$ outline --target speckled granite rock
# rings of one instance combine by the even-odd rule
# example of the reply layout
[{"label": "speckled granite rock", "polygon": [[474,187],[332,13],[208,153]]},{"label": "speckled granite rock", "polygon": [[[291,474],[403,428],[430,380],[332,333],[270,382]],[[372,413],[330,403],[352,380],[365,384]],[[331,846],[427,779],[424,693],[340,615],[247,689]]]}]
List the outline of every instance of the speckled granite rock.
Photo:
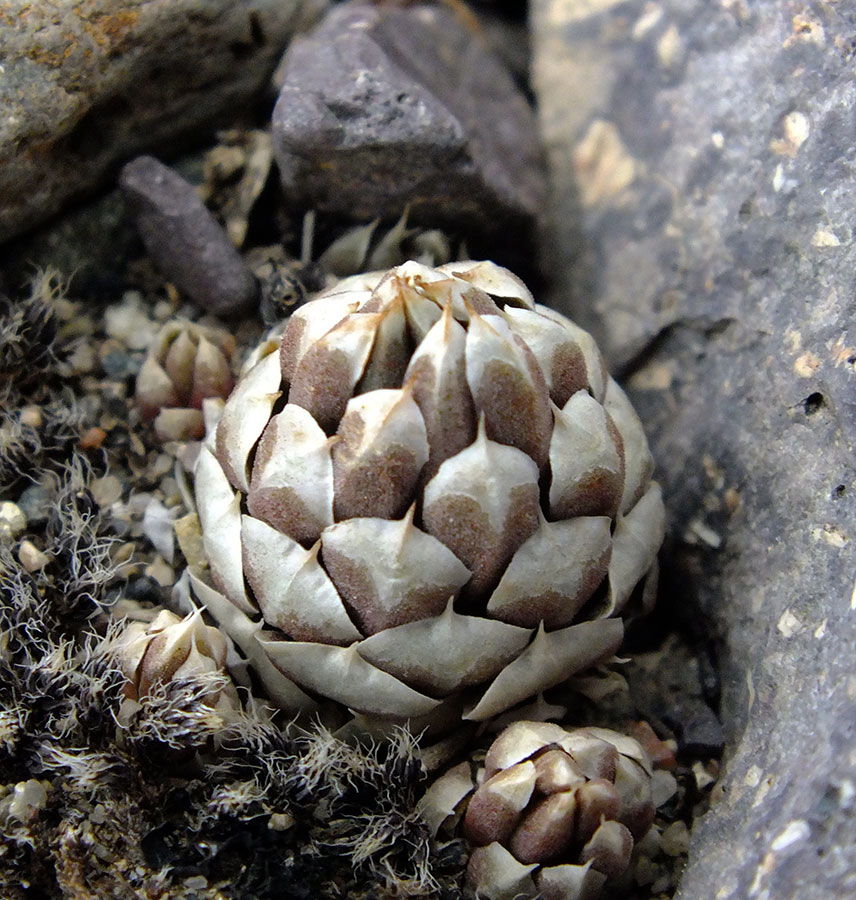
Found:
[{"label": "speckled granite rock", "polygon": [[44,220],[70,198],[82,195],[103,178],[114,162],[143,148],[160,146],[179,135],[185,135],[242,106],[264,85],[293,31],[311,21],[326,6],[325,0],[246,0],[242,2],[187,0],[60,0],[51,4],[13,2],[0,9],[0,46],[3,52],[0,91],[0,242]]},{"label": "speckled granite rock", "polygon": [[680,602],[695,602],[722,638],[723,715],[729,742],[717,806],[697,823],[679,897],[685,900],[829,900],[856,895],[856,666],[856,599],[853,542],[856,537],[856,350],[852,211],[856,203],[853,64],[856,14],[837,4],[688,0],[534,0],[535,82],[555,185],[553,215],[559,236],[549,250],[555,271],[576,270],[556,286],[555,299],[595,331],[614,364],[623,368],[650,435],[671,516],[672,548],[667,560],[681,587]]},{"label": "speckled granite rock", "polygon": [[328,14],[320,27],[291,45],[281,72],[283,86],[273,116],[274,149],[286,192],[298,203],[359,218],[398,217],[409,203],[411,222],[443,226],[493,239],[513,253],[521,251],[543,206],[545,188],[534,115],[509,74],[488,49],[486,41],[459,14],[441,5],[376,5],[357,2],[342,5]]}]

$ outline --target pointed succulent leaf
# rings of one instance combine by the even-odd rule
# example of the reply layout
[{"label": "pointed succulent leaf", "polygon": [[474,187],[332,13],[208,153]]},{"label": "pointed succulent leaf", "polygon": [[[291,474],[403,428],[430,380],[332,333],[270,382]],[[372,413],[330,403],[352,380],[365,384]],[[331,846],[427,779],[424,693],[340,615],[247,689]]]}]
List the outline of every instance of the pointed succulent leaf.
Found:
[{"label": "pointed succulent leaf", "polygon": [[370,270],[385,270],[401,264],[405,260],[401,244],[415,231],[407,228],[408,209],[406,207],[400,218],[383,236],[372,251],[366,263],[366,267]]},{"label": "pointed succulent leaf", "polygon": [[531,458],[520,450],[488,439],[482,418],[476,440],[468,447],[445,461],[425,488],[423,518],[427,530],[453,551],[474,574],[470,587],[476,594],[494,585],[517,546],[537,529],[539,512],[538,470]]},{"label": "pointed succulent leaf", "polygon": [[601,778],[613,782],[619,754],[614,744],[593,734],[590,729],[580,728],[569,732],[558,741],[563,750],[569,754],[587,777],[591,779]]},{"label": "pointed succulent leaf", "polygon": [[466,261],[449,263],[439,266],[438,270],[468,282],[488,294],[518,306],[532,310],[535,308],[535,301],[530,291],[523,281],[509,270],[491,261]]},{"label": "pointed succulent leaf", "polygon": [[324,528],[333,523],[333,469],[329,439],[307,410],[293,404],[286,404],[282,412],[272,418],[262,435],[255,455],[247,500],[249,512],[300,542],[314,543]]},{"label": "pointed succulent leaf", "polygon": [[564,316],[548,307],[536,303],[535,308],[537,312],[559,323],[566,331],[582,352],[586,365],[588,388],[594,398],[599,402],[603,403],[607,387],[607,380],[608,376],[604,359],[592,335]]},{"label": "pointed succulent leaf", "polygon": [[179,327],[165,354],[163,366],[181,396],[182,405],[189,405],[190,388],[193,382],[193,378],[198,342],[191,337],[190,329]]},{"label": "pointed succulent leaf", "polygon": [[248,465],[250,456],[270,417],[273,406],[280,394],[281,375],[277,353],[270,353],[259,361],[238,384],[228,399],[217,427],[216,444],[217,456],[223,469],[233,486],[245,492],[249,489]]},{"label": "pointed succulent leaf", "polygon": [[601,895],[601,890],[607,877],[593,868],[591,861],[582,865],[566,864],[541,868],[536,875],[535,879],[541,900],[597,900]]},{"label": "pointed succulent leaf", "polygon": [[559,744],[569,733],[559,725],[547,722],[517,721],[505,728],[493,742],[487,752],[484,763],[486,777],[490,777],[498,771],[511,766],[536,754],[546,746],[552,743]]},{"label": "pointed succulent leaf", "polygon": [[412,510],[401,520],[368,517],[351,519],[325,529],[321,537],[323,562],[332,580],[364,634],[370,635],[406,623],[437,616],[445,607],[449,596],[457,593],[470,577],[469,570],[439,540],[413,526]]},{"label": "pointed succulent leaf", "polygon": [[484,846],[496,841],[505,844],[514,830],[535,789],[536,775],[534,764],[526,761],[501,771],[480,785],[468,804],[463,823],[463,832],[468,841],[475,846]]},{"label": "pointed succulent leaf", "polygon": [[589,385],[588,367],[583,351],[569,330],[556,320],[533,310],[506,306],[504,315],[513,332],[521,338],[531,350],[544,376],[553,403],[561,408],[576,391],[587,389]]},{"label": "pointed succulent leaf", "polygon": [[307,550],[289,537],[261,521],[244,515],[242,529],[245,574],[267,623],[279,628],[293,639],[300,641],[328,641],[333,644],[347,645],[362,637],[344,608],[341,598],[317,559],[320,545]]},{"label": "pointed succulent leaf", "polygon": [[299,363],[308,348],[348,315],[356,311],[362,302],[370,298],[371,290],[346,290],[344,282],[340,282],[336,289],[301,307],[291,315],[282,337],[280,355],[282,376],[286,381],[290,382]]},{"label": "pointed succulent leaf", "polygon": [[436,836],[445,819],[453,815],[463,799],[475,790],[475,784],[469,762],[465,761],[455,766],[433,781],[417,803],[416,811],[427,825],[432,836]]},{"label": "pointed succulent leaf", "polygon": [[594,726],[589,726],[584,729],[586,733],[613,745],[619,753],[639,764],[649,777],[653,773],[653,767],[650,756],[640,742],[634,738],[611,729]]},{"label": "pointed succulent leaf", "polygon": [[308,690],[337,701],[345,706],[364,713],[400,720],[427,714],[439,706],[439,701],[413,690],[394,677],[373,666],[359,655],[356,645],[346,648],[324,644],[275,640],[266,635],[260,642],[273,662],[283,673]]},{"label": "pointed succulent leaf", "polygon": [[[455,613],[451,599],[441,615],[381,630],[359,644],[359,653],[372,663],[427,694],[444,696],[463,687],[484,682],[494,676],[523,650],[531,636],[530,630],[483,618]],[[426,570],[432,571],[426,556],[423,564]]]},{"label": "pointed succulent leaf", "polygon": [[618,790],[613,783],[604,778],[593,778],[576,788],[577,817],[575,823],[575,840],[584,843],[589,840],[597,829],[602,819],[615,819],[619,816],[621,808],[621,798]]},{"label": "pointed succulent leaf", "polygon": [[467,869],[466,884],[475,895],[486,900],[518,900],[537,897],[537,893],[531,873],[537,868],[536,864],[525,865],[515,859],[498,841],[483,847],[478,847],[471,853]]},{"label": "pointed succulent leaf", "polygon": [[[360,394],[384,388],[400,388],[412,352],[402,291],[398,290],[378,308],[379,318],[374,341],[367,366],[355,390]],[[371,311],[368,304],[363,312],[367,313]]]},{"label": "pointed succulent leaf", "polygon": [[361,313],[348,316],[311,344],[298,362],[291,380],[288,402],[299,405],[309,411],[326,433],[333,433],[345,411],[349,399],[366,366],[381,317],[379,313]]},{"label": "pointed succulent leaf", "polygon": [[612,820],[604,820],[590,840],[585,844],[580,854],[580,859],[584,862],[591,860],[593,868],[609,878],[617,878],[626,870],[630,862],[633,846],[633,838],[629,830],[619,822]]},{"label": "pointed succulent leaf", "polygon": [[378,390],[352,398],[349,402],[338,431],[338,439],[332,446],[334,489],[334,514],[337,521],[355,517],[379,516],[386,517],[400,516],[410,506],[422,468],[427,461],[429,450],[424,421],[408,387],[397,390]]},{"label": "pointed succulent leaf", "polygon": [[577,518],[558,522],[542,521],[539,529],[522,544],[513,556],[487,606],[488,614],[505,622],[529,628],[537,628],[541,621],[549,631],[569,625],[586,601],[601,583],[607,572],[611,547],[610,520],[607,516]]},{"label": "pointed succulent leaf", "polygon": [[473,314],[470,320],[466,340],[466,374],[477,412],[484,415],[488,435],[493,441],[517,447],[530,456],[540,469],[548,459],[553,416],[543,375],[532,353],[523,341],[516,337],[502,317]]},{"label": "pointed succulent leaf", "polygon": [[292,681],[284,676],[271,662],[258,639],[261,623],[253,621],[232,602],[205,582],[199,573],[191,568],[187,570],[188,580],[194,595],[213,616],[225,633],[229,635],[248,659],[270,699],[282,708],[292,712],[309,714],[317,710],[317,703]]},{"label": "pointed succulent leaf", "polygon": [[202,446],[198,457],[195,472],[195,480],[198,511],[203,537],[203,544],[215,582],[233,603],[243,612],[252,614],[257,610],[245,591],[241,545],[241,525],[240,494],[234,492],[219,462],[207,447]]},{"label": "pointed succulent leaf", "polygon": [[194,408],[201,408],[202,401],[209,397],[228,397],[234,385],[228,361],[218,347],[201,334],[199,338],[193,363],[192,376],[187,380],[191,387],[188,405]]},{"label": "pointed succulent leaf", "polygon": [[558,749],[552,749],[544,752],[534,760],[537,778],[536,788],[541,794],[546,795],[569,790],[586,782],[586,778],[579,767],[565,751]]},{"label": "pointed succulent leaf", "polygon": [[665,533],[665,512],[662,500],[662,492],[658,483],[652,482],[644,495],[627,514],[618,518],[613,539],[613,553],[609,568],[609,579],[610,593],[607,614],[611,615],[623,608],[637,584],[651,568]]},{"label": "pointed succulent leaf", "polygon": [[429,480],[444,461],[470,445],[476,437],[476,415],[466,378],[465,357],[466,331],[452,316],[451,306],[447,305],[440,320],[430,329],[411,358],[405,377],[424,419],[430,450],[423,477]]},{"label": "pointed succulent leaf", "polygon": [[624,451],[622,439],[612,419],[602,406],[585,391],[575,392],[561,410],[554,409],[555,418],[549,453],[551,476],[549,500],[551,519],[567,519],[577,516],[605,515],[616,516],[620,505],[624,486]]},{"label": "pointed succulent leaf", "polygon": [[612,655],[617,649],[623,637],[623,623],[616,619],[602,619],[594,622],[586,622],[548,633],[541,627],[532,643],[496,677],[475,707],[465,714],[464,718],[475,721],[484,721],[528,698],[561,682],[574,673]]},{"label": "pointed succulent leaf", "polygon": [[634,838],[641,838],[648,831],[654,820],[656,810],[652,797],[651,777],[640,764],[620,753],[617,761],[614,785],[619,794],[621,803],[620,812],[617,818],[630,832]]},{"label": "pointed succulent leaf", "polygon": [[653,473],[654,463],[642,425],[626,394],[613,379],[609,378],[603,404],[621,435],[625,459],[625,480],[620,509],[621,513],[627,513],[638,501],[644,493]]},{"label": "pointed succulent leaf", "polygon": [[515,858],[524,863],[539,863],[552,862],[561,858],[571,845],[574,837],[575,795],[573,791],[562,791],[543,798],[525,813],[511,835],[508,845]]},{"label": "pointed succulent leaf", "polygon": [[379,221],[377,219],[366,225],[351,228],[333,242],[321,255],[318,260],[319,265],[325,272],[329,272],[335,275],[350,275],[363,267],[373,235]]},{"label": "pointed succulent leaf", "polygon": [[148,419],[154,418],[163,407],[174,407],[179,405],[181,401],[176,386],[158,361],[150,354],[143,362],[137,377],[135,395],[144,416]]}]

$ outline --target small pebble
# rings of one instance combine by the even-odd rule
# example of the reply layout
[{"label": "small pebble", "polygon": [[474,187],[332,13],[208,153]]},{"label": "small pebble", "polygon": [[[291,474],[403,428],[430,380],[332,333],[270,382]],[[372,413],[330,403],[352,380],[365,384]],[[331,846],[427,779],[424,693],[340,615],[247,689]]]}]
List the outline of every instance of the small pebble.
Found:
[{"label": "small pebble", "polygon": [[204,566],[206,558],[199,519],[197,513],[191,513],[175,521],[174,529],[177,540],[182,553],[189,566]]},{"label": "small pebble", "polygon": [[31,821],[37,814],[39,810],[47,804],[47,792],[43,784],[34,779],[24,782],[20,782],[15,785],[14,792],[8,807],[8,814],[24,823]]},{"label": "small pebble", "polygon": [[99,448],[107,437],[107,432],[102,428],[98,426],[94,426],[84,432],[80,439],[79,445],[81,449],[95,449]]},{"label": "small pebble", "polygon": [[40,550],[30,540],[23,540],[18,550],[18,558],[22,565],[28,572],[32,573],[40,570],[46,566],[50,560],[48,556]]},{"label": "small pebble", "polygon": [[146,350],[154,339],[160,326],[147,314],[142,297],[138,292],[130,291],[125,293],[122,304],[108,307],[104,314],[104,327],[108,335],[133,350]]},{"label": "small pebble", "polygon": [[160,555],[156,555],[154,561],[144,569],[144,574],[154,580],[162,587],[171,587],[175,582],[175,571]]},{"label": "small pebble", "polygon": [[0,540],[8,541],[14,539],[26,528],[27,522],[26,516],[18,505],[8,501],[0,503]]},{"label": "small pebble", "polygon": [[652,884],[660,875],[661,871],[661,867],[647,856],[641,856],[636,864],[635,871],[635,877],[636,883],[640,886],[644,886]]},{"label": "small pebble", "polygon": [[124,351],[119,350],[115,350],[101,357],[101,365],[104,372],[109,378],[124,378],[135,376],[138,372],[141,366],[141,360],[128,354]]},{"label": "small pebble", "polygon": [[689,850],[689,842],[690,838],[689,831],[685,822],[679,820],[672,823],[664,830],[661,836],[661,847],[664,853],[669,856],[674,857],[687,854]]},{"label": "small pebble", "polygon": [[113,475],[107,475],[92,482],[90,486],[90,490],[97,504],[103,509],[107,509],[114,503],[121,499],[123,489],[123,485],[120,479]]},{"label": "small pebble", "polygon": [[17,504],[25,516],[27,521],[32,527],[45,523],[48,519],[51,507],[51,495],[46,488],[39,484],[34,484],[25,489],[18,498]]},{"label": "small pebble", "polygon": [[20,414],[20,420],[21,424],[29,427],[38,428],[43,424],[43,415],[40,407],[33,405],[21,407]]},{"label": "small pebble", "polygon": [[91,344],[83,342],[79,344],[75,347],[68,360],[69,365],[74,373],[81,375],[90,373],[96,368],[97,362],[97,356],[94,348]]},{"label": "small pebble", "polygon": [[92,823],[97,825],[102,824],[107,820],[106,810],[103,804],[97,804],[93,810],[89,818]]},{"label": "small pebble", "polygon": [[293,816],[287,813],[275,813],[270,816],[268,826],[271,830],[278,831],[285,831],[291,828],[295,824],[295,820]]},{"label": "small pebble", "polygon": [[656,807],[659,808],[673,797],[676,793],[678,789],[678,784],[676,779],[670,772],[663,770],[655,770],[652,777],[652,798]]}]

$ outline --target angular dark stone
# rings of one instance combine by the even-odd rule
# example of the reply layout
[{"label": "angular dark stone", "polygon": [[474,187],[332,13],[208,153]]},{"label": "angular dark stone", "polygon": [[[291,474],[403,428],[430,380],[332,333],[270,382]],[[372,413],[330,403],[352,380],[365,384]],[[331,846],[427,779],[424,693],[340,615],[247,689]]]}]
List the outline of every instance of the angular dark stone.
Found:
[{"label": "angular dark stone", "polygon": [[487,48],[485,41],[446,7],[418,4],[404,7],[356,2],[335,7],[313,33],[292,43],[282,69],[283,83],[273,117],[274,148],[286,191],[296,203],[361,219],[399,216],[408,203],[414,223],[449,226],[491,239],[519,254],[543,207],[545,192],[542,161],[533,112],[508,73]]},{"label": "angular dark stone", "polygon": [[175,172],[152,157],[142,156],[127,164],[121,172],[120,184],[135,215],[137,227],[149,253],[163,275],[204,308],[221,315],[227,315],[245,310],[254,300],[257,290],[256,282],[223,229],[202,202],[193,186]]},{"label": "angular dark stone", "polygon": [[671,599],[718,639],[722,716],[727,742],[717,804],[696,823],[679,894],[685,900],[833,900],[856,896],[856,665],[856,601],[853,543],[856,538],[856,296],[853,289],[856,253],[852,221],[856,204],[852,11],[836,4],[687,0],[569,3],[563,0],[534,0],[535,81],[554,182],[552,271],[558,274],[554,300],[595,331],[614,367],[622,369],[651,441],[670,519],[670,550],[665,561],[680,592]]}]

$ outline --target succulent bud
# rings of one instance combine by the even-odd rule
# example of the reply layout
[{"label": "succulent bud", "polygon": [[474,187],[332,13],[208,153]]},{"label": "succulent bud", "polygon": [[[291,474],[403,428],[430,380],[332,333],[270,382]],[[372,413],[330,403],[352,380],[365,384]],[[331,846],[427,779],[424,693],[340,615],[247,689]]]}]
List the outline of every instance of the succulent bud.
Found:
[{"label": "succulent bud", "polygon": [[[127,678],[125,694],[131,700],[141,700],[156,686],[176,679],[205,677],[212,674],[225,674],[227,641],[217,628],[205,624],[198,609],[183,619],[168,610],[163,609],[148,623],[133,622],[127,626],[120,640],[122,666]],[[212,708],[224,703],[238,702],[233,685],[229,682],[225,687],[218,683],[206,701]]]},{"label": "succulent bud", "polygon": [[234,385],[229,362],[235,350],[235,339],[224,330],[175,319],[163,326],[150,349],[137,377],[136,398],[144,417],[154,420],[155,433],[161,441],[197,439],[204,435],[204,426],[201,408],[203,400],[212,397],[226,398]]},{"label": "succulent bud", "polygon": [[[473,776],[467,763],[457,767],[435,781],[420,802],[420,813],[435,833],[446,823],[460,831],[472,848],[466,883],[475,896],[489,900],[549,898],[553,900],[593,900],[630,867],[634,843],[644,837],[653,822],[652,764],[645,750],[633,739],[613,731],[596,727],[568,730],[552,723],[518,721],[505,729],[488,749],[481,772]],[[465,807],[462,819],[455,818],[459,808]]]}]

